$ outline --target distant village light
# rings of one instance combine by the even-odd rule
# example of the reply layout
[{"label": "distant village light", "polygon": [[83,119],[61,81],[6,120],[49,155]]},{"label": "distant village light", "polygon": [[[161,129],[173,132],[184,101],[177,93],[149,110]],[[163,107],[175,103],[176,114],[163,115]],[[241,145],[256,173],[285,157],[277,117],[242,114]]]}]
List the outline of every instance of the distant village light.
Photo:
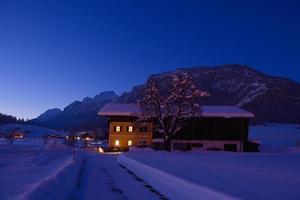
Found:
[{"label": "distant village light", "polygon": [[119,140],[116,140],[115,143],[116,146],[119,146],[120,144]]}]

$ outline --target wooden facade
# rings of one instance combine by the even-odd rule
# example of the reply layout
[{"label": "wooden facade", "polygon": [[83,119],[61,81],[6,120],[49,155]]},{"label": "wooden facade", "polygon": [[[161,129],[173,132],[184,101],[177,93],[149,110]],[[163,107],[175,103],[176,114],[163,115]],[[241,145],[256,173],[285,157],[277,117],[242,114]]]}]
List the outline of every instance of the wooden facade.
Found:
[{"label": "wooden facade", "polygon": [[245,147],[248,143],[248,136],[249,118],[233,118],[211,117],[201,117],[203,118],[186,119],[182,124],[182,128],[174,137],[173,148],[177,149],[192,150],[190,149],[213,150],[238,151],[245,151]]},{"label": "wooden facade", "polygon": [[210,117],[203,117],[199,119],[189,119],[185,121],[182,125],[182,130],[174,137],[177,139],[187,139],[191,140],[195,139],[197,140],[201,139],[208,140],[237,140],[246,142],[248,137],[249,118],[232,118]]},{"label": "wooden facade", "polygon": [[112,116],[110,117],[109,118],[109,147],[115,149],[125,150],[127,149],[131,146],[151,146],[152,144],[152,140],[153,136],[152,134],[153,130],[152,123],[150,122],[139,122],[137,121],[137,117],[127,116]]},{"label": "wooden facade", "polygon": [[[248,141],[249,120],[254,117],[254,115],[236,106],[202,106],[200,109],[200,118],[189,118],[182,122],[182,129],[172,138],[173,142],[172,146],[174,149],[189,150],[193,149],[208,150],[241,151],[247,151],[247,148],[257,150],[258,146],[255,144]],[[112,103],[104,106],[98,114],[102,116],[109,117],[109,147],[113,149],[127,149],[131,146],[158,146],[162,146],[162,135],[158,133],[154,133],[155,138],[153,141],[153,125],[157,123],[155,119],[151,122],[141,122],[137,120],[142,113],[139,107],[134,104],[120,104]]]}]

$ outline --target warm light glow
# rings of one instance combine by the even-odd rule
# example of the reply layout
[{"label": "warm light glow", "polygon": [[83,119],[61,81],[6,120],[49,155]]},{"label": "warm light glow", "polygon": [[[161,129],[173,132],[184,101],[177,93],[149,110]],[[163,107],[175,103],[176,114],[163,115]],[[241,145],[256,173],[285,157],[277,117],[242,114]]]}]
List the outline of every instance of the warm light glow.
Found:
[{"label": "warm light glow", "polygon": [[120,144],[119,140],[116,140],[115,143],[116,146],[119,146]]},{"label": "warm light glow", "polygon": [[128,142],[128,146],[131,146],[132,144],[132,140],[129,140]]},{"label": "warm light glow", "polygon": [[98,151],[101,153],[105,152],[104,151],[101,147],[98,147]]},{"label": "warm light glow", "polygon": [[120,126],[116,126],[116,132],[121,132],[121,127]]},{"label": "warm light glow", "polygon": [[17,135],[13,137],[17,139],[22,139],[23,137],[23,135]]},{"label": "warm light glow", "polygon": [[80,140],[80,137],[77,137],[77,140]]},{"label": "warm light glow", "polygon": [[129,126],[128,128],[128,132],[133,132],[133,126]]}]

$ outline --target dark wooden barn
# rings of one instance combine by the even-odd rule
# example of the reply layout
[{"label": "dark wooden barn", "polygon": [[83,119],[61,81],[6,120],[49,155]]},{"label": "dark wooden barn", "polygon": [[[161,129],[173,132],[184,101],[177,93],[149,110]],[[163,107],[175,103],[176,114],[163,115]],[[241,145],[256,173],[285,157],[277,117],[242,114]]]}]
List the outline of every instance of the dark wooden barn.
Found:
[{"label": "dark wooden barn", "polygon": [[[249,124],[250,119],[254,117],[253,114],[237,107],[233,106],[201,106],[201,118],[194,118],[185,120],[182,124],[182,128],[175,136],[173,142],[173,149],[186,150],[196,149],[203,150],[213,150],[236,151],[257,151],[258,146],[248,140],[248,136]],[[158,143],[154,144],[155,145],[159,145]]]}]

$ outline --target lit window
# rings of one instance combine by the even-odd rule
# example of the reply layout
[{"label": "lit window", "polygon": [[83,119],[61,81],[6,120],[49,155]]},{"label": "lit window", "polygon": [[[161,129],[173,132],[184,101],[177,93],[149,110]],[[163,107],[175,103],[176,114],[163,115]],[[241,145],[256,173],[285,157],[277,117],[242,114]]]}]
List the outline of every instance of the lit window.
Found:
[{"label": "lit window", "polygon": [[128,146],[131,146],[132,144],[132,140],[129,140],[128,142]]},{"label": "lit window", "polygon": [[128,132],[133,132],[133,126],[128,126]]},{"label": "lit window", "polygon": [[121,132],[121,126],[116,126],[115,129],[116,132]]},{"label": "lit window", "polygon": [[120,141],[119,140],[115,140],[115,145],[118,146],[120,145]]}]

